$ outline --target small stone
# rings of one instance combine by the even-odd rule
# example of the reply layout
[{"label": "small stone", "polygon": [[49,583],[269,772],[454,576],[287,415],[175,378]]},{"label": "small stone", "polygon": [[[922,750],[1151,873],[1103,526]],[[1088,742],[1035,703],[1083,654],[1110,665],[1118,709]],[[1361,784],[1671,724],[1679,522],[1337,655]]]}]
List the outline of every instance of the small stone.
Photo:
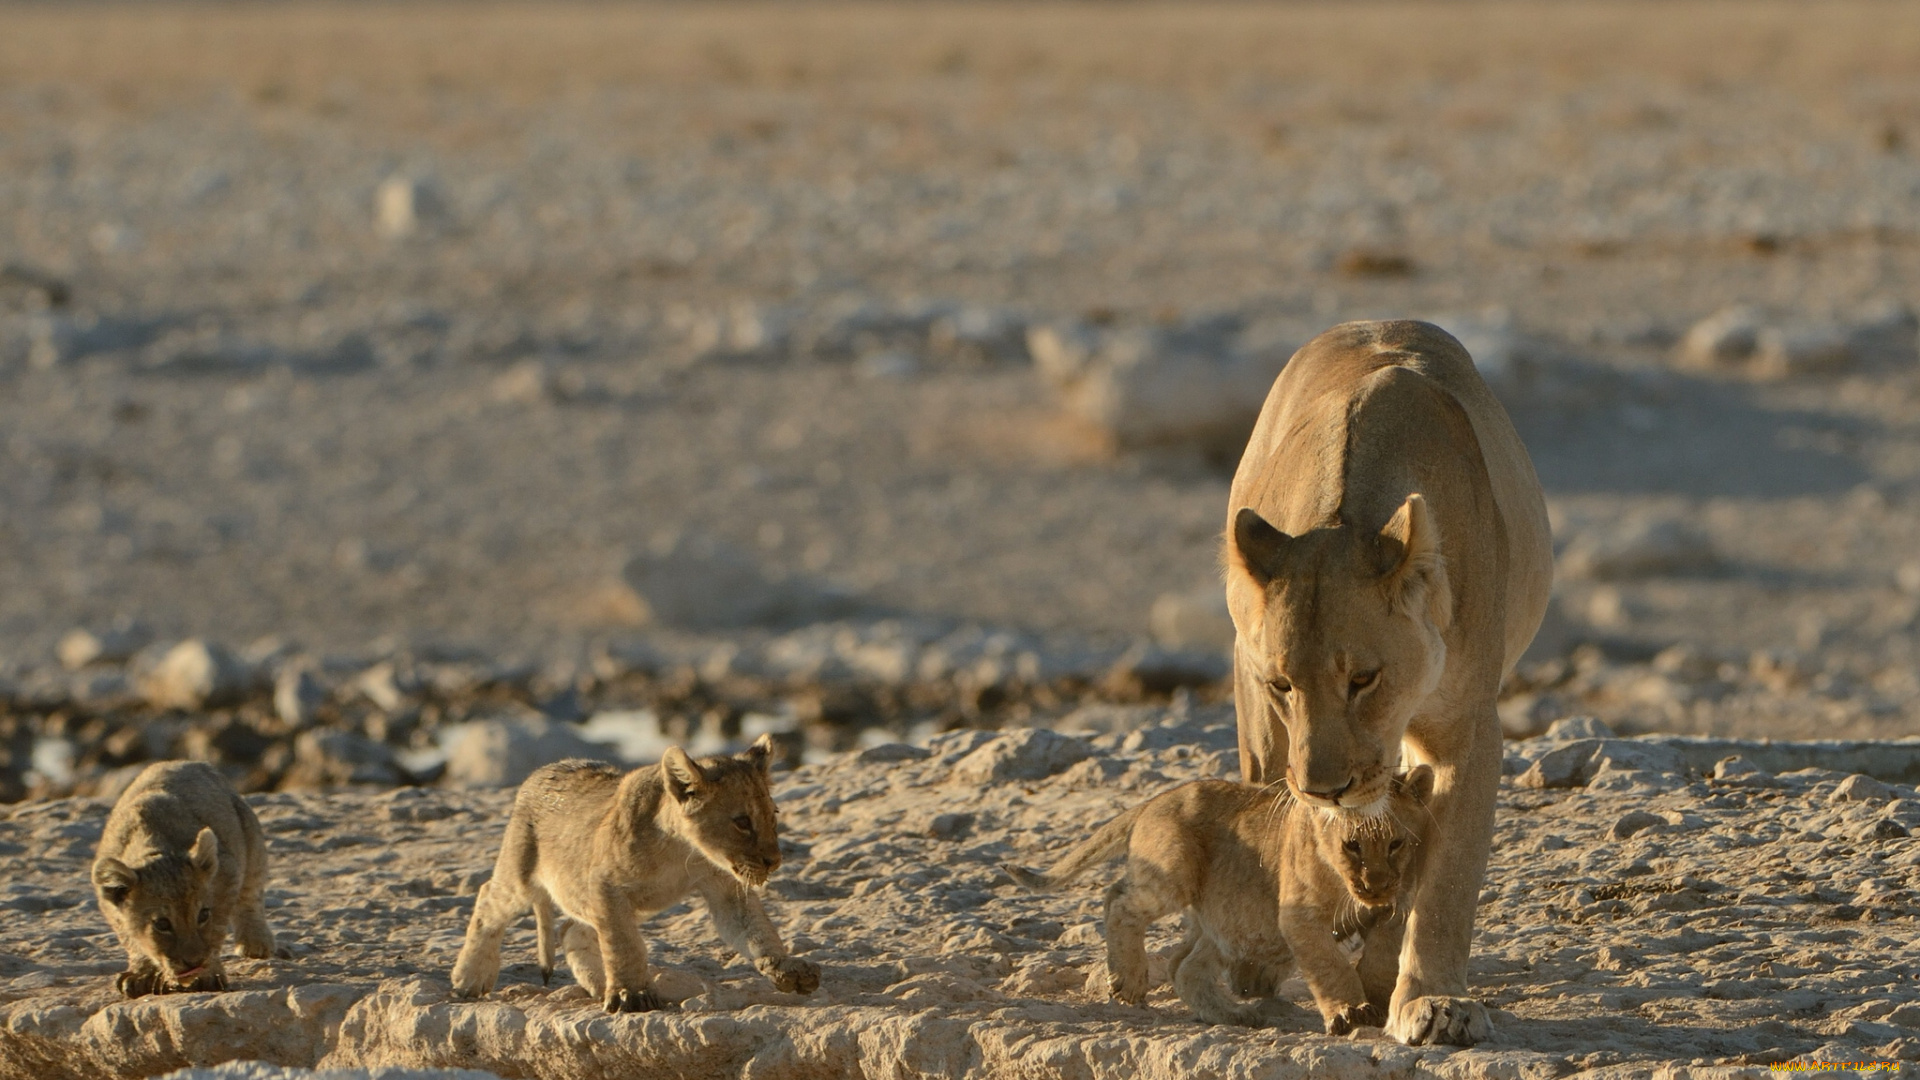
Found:
[{"label": "small stone", "polygon": [[1831,802],[1883,802],[1893,799],[1894,793],[1884,783],[1872,777],[1862,774],[1853,774],[1838,785],[1830,797]]},{"label": "small stone", "polygon": [[1750,306],[1741,305],[1723,309],[1697,323],[1686,332],[1678,346],[1678,359],[1683,365],[1698,369],[1721,368],[1743,364],[1752,357],[1758,347],[1762,324],[1760,313]]},{"label": "small stone", "polygon": [[164,654],[152,667],[136,676],[136,684],[142,696],[155,708],[190,710],[233,703],[246,694],[251,685],[251,672],[225,648],[196,638],[180,643]]},{"label": "small stone", "polygon": [[1547,728],[1544,739],[1558,741],[1585,739],[1610,739],[1616,737],[1616,733],[1607,724],[1595,717],[1587,715],[1579,715],[1556,720]]},{"label": "small stone", "polygon": [[70,631],[62,637],[56,649],[58,660],[69,670],[78,670],[91,664],[124,663],[148,642],[150,636],[143,626],[130,618],[122,617],[108,627],[98,630],[79,628]]},{"label": "small stone", "polygon": [[1718,557],[1709,538],[1681,518],[1640,514],[1622,523],[1591,529],[1573,537],[1559,563],[1565,576],[1603,581],[1633,579],[1701,572],[1717,565]]},{"label": "small stone", "polygon": [[1649,828],[1666,825],[1666,820],[1660,816],[1646,811],[1636,810],[1623,815],[1612,827],[1610,834],[1614,839],[1621,840],[1627,839]]},{"label": "small stone", "polygon": [[893,742],[870,747],[860,752],[856,760],[862,764],[923,760],[929,758],[932,754],[928,750],[905,743]]},{"label": "small stone", "polygon": [[384,712],[392,713],[398,711],[405,703],[405,695],[399,685],[397,670],[391,662],[384,662],[370,667],[354,680],[354,688]]},{"label": "small stone", "polygon": [[382,181],[375,194],[375,213],[377,230],[388,237],[399,238],[414,234],[428,221],[439,214],[442,207],[436,191],[423,180],[402,176],[392,176]]},{"label": "small stone", "polygon": [[1164,593],[1154,600],[1150,615],[1151,632],[1156,643],[1168,649],[1206,649],[1224,654],[1233,649],[1235,630],[1227,607],[1224,590],[1216,583],[1183,593]]},{"label": "small stone", "polygon": [[1549,751],[1536,760],[1515,782],[1518,786],[1536,789],[1571,788],[1584,786],[1591,774],[1590,767],[1595,753],[1600,747],[1600,740],[1583,739]]},{"label": "small stone", "polygon": [[391,751],[385,746],[358,734],[335,730],[308,730],[299,736],[294,743],[294,762],[283,784],[288,790],[315,790],[354,784],[393,786],[401,781],[402,773]]},{"label": "small stone", "polygon": [[490,394],[494,401],[503,404],[536,404],[557,397],[553,378],[546,364],[539,360],[526,360],[514,365],[494,379],[490,386]]},{"label": "small stone", "polygon": [[977,819],[976,814],[955,812],[939,814],[933,818],[928,827],[928,835],[935,839],[950,841],[960,839],[972,831]]},{"label": "small stone", "polygon": [[1079,377],[1099,347],[1099,337],[1091,327],[1075,322],[1037,325],[1028,328],[1026,338],[1028,351],[1041,378],[1056,389],[1063,388]]},{"label": "small stone", "polygon": [[605,759],[607,748],[585,740],[569,726],[535,715],[474,721],[447,731],[443,740],[449,748],[446,776],[449,786],[461,788],[509,787],[522,783],[536,768],[569,758]]},{"label": "small stone", "polygon": [[1753,368],[1757,374],[1770,378],[1783,378],[1812,373],[1836,371],[1850,366],[1854,359],[1847,330],[1838,326],[1818,325],[1782,328],[1769,327],[1759,332],[1752,360]]},{"label": "small stone", "polygon": [[957,762],[952,770],[952,778],[957,782],[983,784],[1014,780],[1041,780],[1092,755],[1092,751],[1086,742],[1044,729],[1022,729],[1001,735],[982,745]]},{"label": "small stone", "polygon": [[315,710],[326,700],[327,690],[311,668],[303,664],[290,664],[282,667],[276,677],[274,699],[275,711],[280,719],[294,728],[306,727],[312,722]]},{"label": "small stone", "polygon": [[1712,778],[1716,781],[1725,782],[1738,781],[1753,777],[1771,777],[1769,773],[1738,755],[1734,755],[1716,762],[1713,769]]}]

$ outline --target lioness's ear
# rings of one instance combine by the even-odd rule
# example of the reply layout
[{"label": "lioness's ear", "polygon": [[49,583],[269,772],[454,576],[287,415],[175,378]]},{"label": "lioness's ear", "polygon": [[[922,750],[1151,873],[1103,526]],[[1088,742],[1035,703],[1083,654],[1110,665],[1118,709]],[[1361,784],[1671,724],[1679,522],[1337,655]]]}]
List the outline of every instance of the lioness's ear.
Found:
[{"label": "lioness's ear", "polygon": [[118,906],[124,902],[137,880],[132,870],[119,860],[111,857],[101,857],[92,868],[92,881],[108,903]]},{"label": "lioness's ear", "polygon": [[664,754],[661,761],[662,774],[669,794],[677,803],[684,803],[698,794],[707,781],[706,775],[699,765],[680,747],[671,747]]},{"label": "lioness's ear", "polygon": [[769,774],[774,750],[774,745],[771,734],[767,732],[758,737],[745,752],[746,758],[764,774]]},{"label": "lioness's ear", "polygon": [[1404,791],[1422,805],[1426,805],[1432,796],[1435,780],[1435,774],[1429,765],[1421,764],[1412,768],[1400,781]]},{"label": "lioness's ear", "polygon": [[210,827],[203,827],[199,832],[189,854],[189,859],[194,868],[203,875],[210,875],[217,869],[219,854],[219,843],[216,836]]},{"label": "lioness's ear", "polygon": [[1249,573],[1260,587],[1264,588],[1278,575],[1293,538],[1273,526],[1250,507],[1242,507],[1235,516],[1233,546],[1240,565]]},{"label": "lioness's ear", "polygon": [[1437,629],[1444,630],[1451,624],[1452,599],[1436,526],[1422,496],[1416,493],[1410,495],[1381,531],[1378,538],[1379,566],[1382,572],[1389,601],[1397,610],[1410,614],[1423,611],[1427,618]]}]

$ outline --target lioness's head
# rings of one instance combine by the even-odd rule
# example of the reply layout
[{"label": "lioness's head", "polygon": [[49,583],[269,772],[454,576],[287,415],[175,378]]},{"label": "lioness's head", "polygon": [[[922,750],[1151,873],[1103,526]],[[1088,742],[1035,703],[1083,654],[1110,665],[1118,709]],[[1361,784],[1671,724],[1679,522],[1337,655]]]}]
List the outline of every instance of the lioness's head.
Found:
[{"label": "lioness's head", "polygon": [[668,750],[660,763],[667,794],[678,806],[684,820],[688,839],[711,861],[750,887],[760,887],[782,863],[776,829],[776,811],[770,789],[770,768],[773,746],[770,735],[763,735],[742,754],[694,759],[677,747]]},{"label": "lioness's head", "polygon": [[1452,618],[1452,600],[1436,527],[1421,496],[1413,493],[1377,533],[1344,519],[1293,537],[1279,531],[1249,507],[1237,512],[1229,554],[1229,574],[1244,573],[1258,593],[1236,610],[1239,663],[1257,678],[1270,724],[1252,740],[1255,746],[1276,746],[1285,739],[1289,784],[1310,805],[1366,811],[1383,799],[1408,721],[1438,683],[1447,655],[1442,635]]},{"label": "lioness's head", "polygon": [[96,860],[91,875],[102,911],[129,950],[147,957],[159,968],[166,986],[180,989],[193,983],[219,952],[229,928],[227,917],[215,918],[213,883],[219,860],[219,844],[211,828],[202,828],[188,854],[161,854],[135,867],[109,856]]},{"label": "lioness's head", "polygon": [[1355,902],[1367,908],[1391,906],[1397,901],[1404,875],[1423,833],[1434,782],[1433,769],[1422,763],[1390,782],[1390,794],[1381,812],[1367,817],[1332,810],[1318,811],[1316,841],[1322,858],[1337,870]]}]

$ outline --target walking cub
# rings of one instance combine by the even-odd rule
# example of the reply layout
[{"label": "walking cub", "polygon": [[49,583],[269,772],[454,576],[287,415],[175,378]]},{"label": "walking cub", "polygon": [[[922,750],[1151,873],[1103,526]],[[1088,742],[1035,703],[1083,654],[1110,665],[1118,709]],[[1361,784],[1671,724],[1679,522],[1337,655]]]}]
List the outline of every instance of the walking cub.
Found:
[{"label": "walking cub", "polygon": [[[1125,875],[1107,891],[1106,924],[1111,993],[1124,1002],[1139,1003],[1148,991],[1145,931],[1152,922],[1174,912],[1188,912],[1188,936],[1172,957],[1171,983],[1180,997],[1207,1023],[1263,1024],[1260,1008],[1234,999],[1222,986],[1221,974],[1231,971],[1236,988],[1256,996],[1271,996],[1290,966],[1297,966],[1311,988],[1328,1033],[1340,1036],[1361,1025],[1382,1025],[1396,981],[1404,919],[1397,906],[1407,867],[1421,836],[1433,787],[1433,770],[1424,764],[1393,780],[1383,810],[1372,818],[1315,809],[1295,802],[1285,790],[1218,781],[1185,784],[1113,819],[1044,875],[1008,865],[1007,872],[1029,889],[1059,888],[1126,850]],[[1356,970],[1339,943],[1357,933],[1364,945]]]},{"label": "walking cub", "polygon": [[91,873],[101,910],[129,953],[128,969],[116,976],[116,987],[129,998],[158,993],[227,989],[220,951],[231,929],[247,958],[271,957],[275,938],[266,922],[263,898],[266,868],[265,840],[256,816],[217,770],[204,762],[158,762],[144,769],[117,801],[105,825]]},{"label": "walking cub", "polygon": [[812,993],[819,985],[818,965],[789,955],[756,894],[781,863],[769,777],[772,740],[764,735],[742,754],[694,760],[678,747],[668,750],[659,764],[623,773],[609,764],[571,759],[535,771],[518,792],[492,879],[481,888],[452,977],[455,996],[479,997],[494,989],[500,966],[501,940],[510,922],[532,906],[536,921],[542,979],[550,979],[554,964],[557,909],[568,918],[563,947],[576,980],[611,1012],[653,1010],[666,1003],[654,994],[639,921],[697,891],[703,896],[719,936],[786,992]]}]

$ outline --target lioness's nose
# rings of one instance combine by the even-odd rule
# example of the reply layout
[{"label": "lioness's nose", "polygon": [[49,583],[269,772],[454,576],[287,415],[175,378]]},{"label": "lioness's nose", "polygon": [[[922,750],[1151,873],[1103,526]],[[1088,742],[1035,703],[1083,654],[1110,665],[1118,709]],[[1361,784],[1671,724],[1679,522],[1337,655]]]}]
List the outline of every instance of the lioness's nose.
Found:
[{"label": "lioness's nose", "polygon": [[1353,787],[1353,781],[1350,777],[1346,782],[1334,788],[1315,789],[1301,786],[1302,793],[1309,798],[1321,800],[1337,804],[1341,796]]}]

